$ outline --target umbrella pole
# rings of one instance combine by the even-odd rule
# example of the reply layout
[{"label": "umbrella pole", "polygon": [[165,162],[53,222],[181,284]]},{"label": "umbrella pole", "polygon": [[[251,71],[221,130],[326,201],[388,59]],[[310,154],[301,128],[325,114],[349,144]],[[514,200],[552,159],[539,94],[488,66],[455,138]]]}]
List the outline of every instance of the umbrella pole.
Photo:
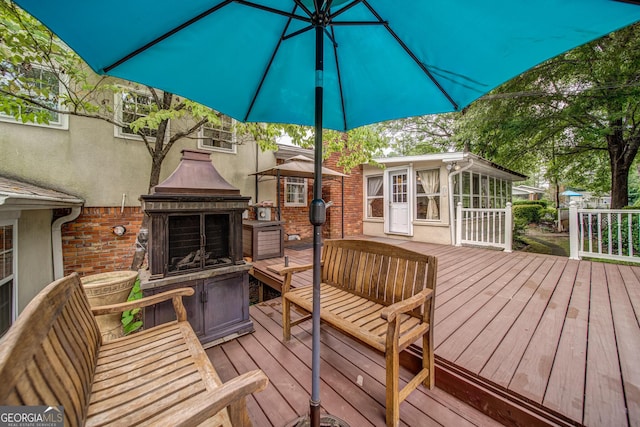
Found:
[{"label": "umbrella pole", "polygon": [[320,318],[319,314],[320,306],[321,258],[322,240],[322,227],[326,219],[326,208],[322,196],[322,162],[323,154],[322,131],[323,83],[323,55],[324,29],[320,12],[315,16],[318,20],[315,24],[316,46],[315,124],[314,179],[314,198],[310,207],[310,222],[314,225],[313,248],[313,298],[312,321],[312,391],[310,401],[310,416],[311,426],[316,427],[320,426]]}]

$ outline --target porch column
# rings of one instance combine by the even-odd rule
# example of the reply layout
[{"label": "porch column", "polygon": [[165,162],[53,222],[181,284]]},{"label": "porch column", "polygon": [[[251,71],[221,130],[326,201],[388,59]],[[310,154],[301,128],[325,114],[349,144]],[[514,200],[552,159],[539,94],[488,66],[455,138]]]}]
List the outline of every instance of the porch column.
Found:
[{"label": "porch column", "polygon": [[512,205],[511,201],[506,203],[505,212],[505,247],[504,252],[512,252],[513,232],[513,226]]},{"label": "porch column", "polygon": [[462,236],[462,202],[458,202],[456,208],[457,209],[456,214],[456,229],[455,231],[456,241],[454,242],[455,246],[461,246]]},{"label": "porch column", "polygon": [[578,211],[578,207],[576,201],[571,201],[569,209],[569,227],[570,249],[570,259],[578,260],[580,259],[579,252],[579,237],[580,229],[579,231]]}]

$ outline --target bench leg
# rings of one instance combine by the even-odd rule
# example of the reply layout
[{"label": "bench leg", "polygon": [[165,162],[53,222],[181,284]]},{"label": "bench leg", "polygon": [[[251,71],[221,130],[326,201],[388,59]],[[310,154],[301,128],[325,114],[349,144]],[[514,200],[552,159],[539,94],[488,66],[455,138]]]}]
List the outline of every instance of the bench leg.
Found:
[{"label": "bench leg", "polygon": [[385,354],[386,364],[386,424],[390,427],[395,427],[399,425],[399,407],[400,403],[399,398],[399,352],[388,349]]},{"label": "bench leg", "polygon": [[290,320],[290,309],[291,305],[289,301],[283,296],[282,301],[282,318],[283,336],[283,340],[286,341],[290,340],[291,321]]},{"label": "bench leg", "polygon": [[230,404],[228,408],[231,425],[235,427],[251,427],[252,425],[250,418],[249,418],[246,406],[246,399],[243,397]]},{"label": "bench leg", "polygon": [[433,331],[430,327],[430,329],[427,333],[423,335],[422,349],[423,369],[428,370],[428,376],[422,384],[429,389],[433,389],[435,385],[434,364],[433,336]]}]

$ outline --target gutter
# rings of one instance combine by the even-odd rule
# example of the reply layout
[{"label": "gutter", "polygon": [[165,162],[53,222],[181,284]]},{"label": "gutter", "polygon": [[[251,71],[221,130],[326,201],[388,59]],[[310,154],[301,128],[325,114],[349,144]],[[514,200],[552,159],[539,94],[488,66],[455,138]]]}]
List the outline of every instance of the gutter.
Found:
[{"label": "gutter", "polygon": [[454,205],[453,179],[453,176],[461,173],[468,170],[473,166],[474,162],[474,158],[468,158],[468,164],[460,169],[459,170],[455,170],[448,175],[449,194],[449,211],[450,233],[451,245],[455,245],[455,227],[454,212],[456,207]]},{"label": "gutter", "polygon": [[55,280],[62,278],[64,275],[61,228],[63,224],[74,220],[81,214],[81,206],[73,206],[71,209],[71,213],[63,217],[57,219],[53,222],[51,231],[52,243],[53,271]]}]

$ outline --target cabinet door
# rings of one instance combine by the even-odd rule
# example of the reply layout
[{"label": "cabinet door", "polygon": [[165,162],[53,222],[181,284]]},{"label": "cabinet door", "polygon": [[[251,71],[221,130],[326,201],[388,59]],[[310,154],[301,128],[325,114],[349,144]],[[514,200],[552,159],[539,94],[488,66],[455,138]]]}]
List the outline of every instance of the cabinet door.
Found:
[{"label": "cabinet door", "polygon": [[207,302],[204,305],[204,327],[206,336],[224,336],[227,331],[234,328],[238,324],[245,322],[249,319],[248,306],[248,274],[236,273],[204,280],[204,290]]},{"label": "cabinet door", "polygon": [[[187,318],[197,336],[202,336],[204,333],[202,307],[202,281],[189,281],[178,284],[165,286],[153,291],[152,294],[156,294],[173,289],[184,287],[192,287],[195,291],[194,295],[182,298],[187,314]],[[176,319],[174,307],[171,300],[169,300],[145,309],[145,328],[172,321]]]}]

